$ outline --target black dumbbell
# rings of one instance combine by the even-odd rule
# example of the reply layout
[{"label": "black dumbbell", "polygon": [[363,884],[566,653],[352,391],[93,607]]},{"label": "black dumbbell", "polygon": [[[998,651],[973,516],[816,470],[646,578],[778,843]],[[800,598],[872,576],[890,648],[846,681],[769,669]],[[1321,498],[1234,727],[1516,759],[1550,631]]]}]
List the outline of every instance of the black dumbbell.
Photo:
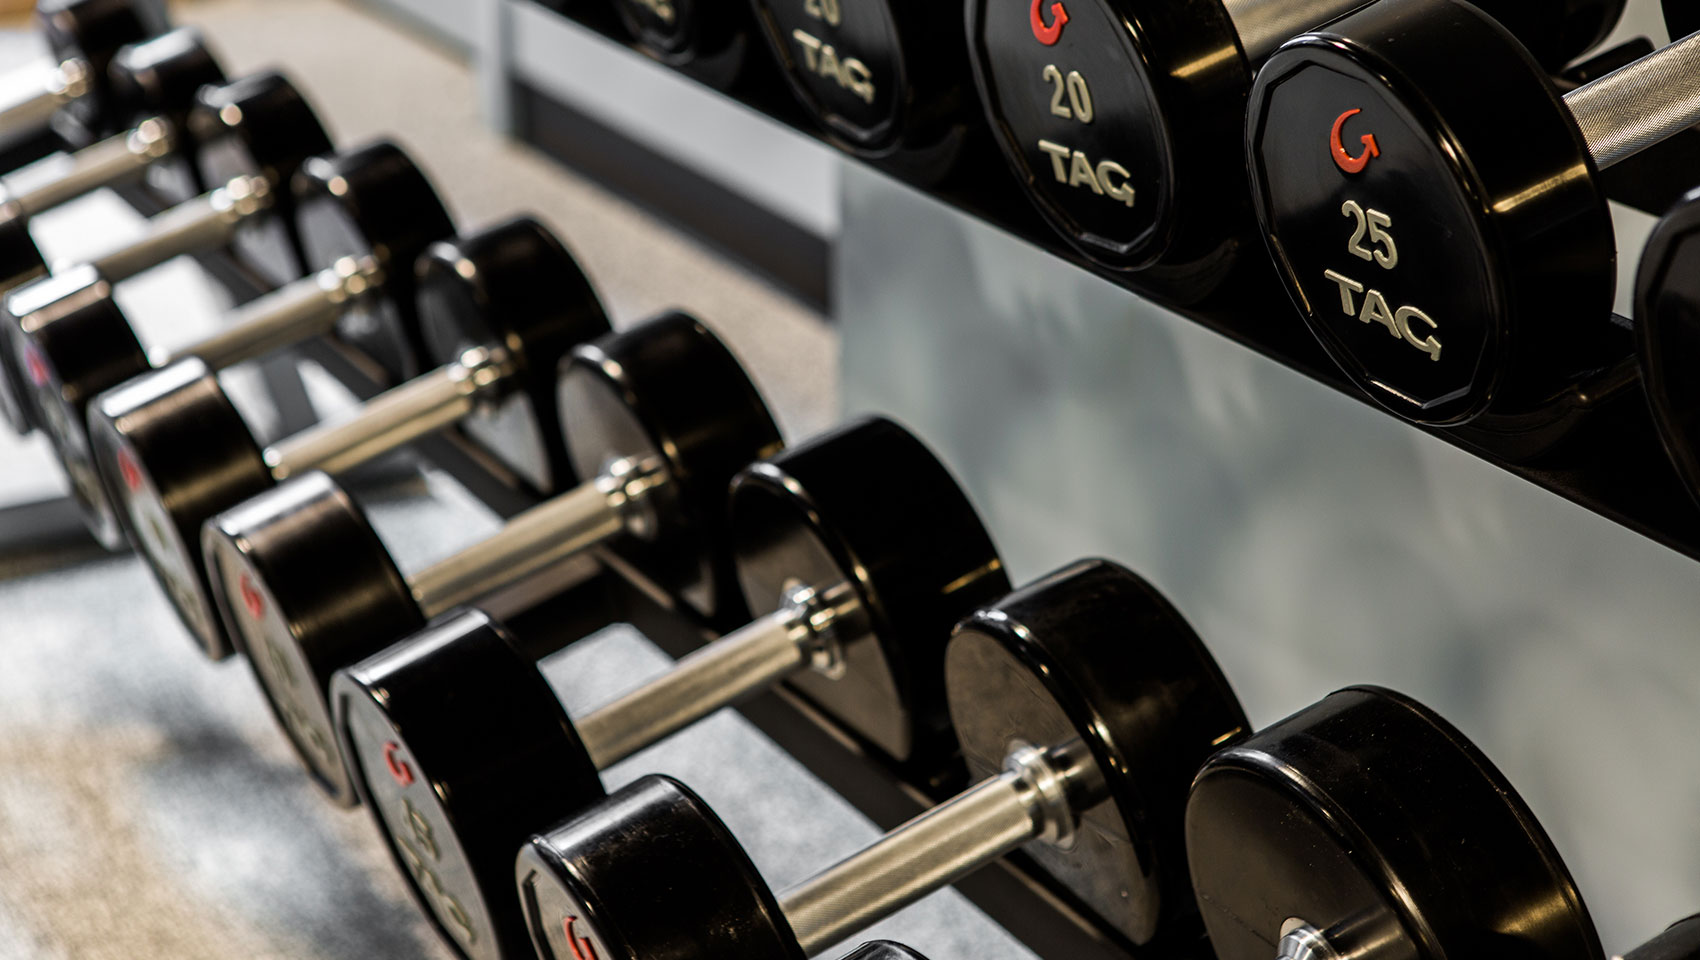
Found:
[{"label": "black dumbbell", "polygon": [[328,698],[331,675],[420,630],[428,619],[607,544],[666,591],[710,616],[739,613],[732,593],[723,522],[725,488],[737,469],[779,448],[778,429],[736,358],[699,321],[672,313],[576,348],[559,375],[560,417],[569,463],[582,484],[511,519],[493,536],[410,576],[403,576],[356,503],[322,472],[306,473],[208,521],[202,549],[227,630],[247,656],[276,714],[317,783],[340,803],[357,800],[333,727]]},{"label": "black dumbbell", "polygon": [[942,653],[954,623],[1010,589],[1000,558],[965,495],[942,464],[908,431],[886,419],[865,419],[832,431],[744,469],[731,484],[730,535],[744,599],[758,618],[686,657],[662,676],[573,721],[533,663],[576,637],[521,650],[504,627],[479,610],[466,611],[337,674],[331,684],[333,715],[361,798],[372,812],[414,893],[449,942],[469,958],[517,957],[530,952],[523,917],[513,896],[513,852],[532,834],[605,797],[597,772],[720,709],[786,680],[799,683],[811,700],[899,762],[942,764],[954,751],[943,698]]},{"label": "black dumbbell", "polygon": [[[1592,920],[1563,861],[1531,811],[1492,763],[1447,721],[1408,697],[1378,688],[1348,688],[1218,753],[1199,770],[1185,813],[1185,837],[1192,875],[1212,947],[1219,960],[1436,960],[1461,957],[1538,957],[1547,960],[1605,960]],[[1670,960],[1700,956],[1700,923],[1691,917],[1627,956],[1624,960]]]},{"label": "black dumbbell", "polygon": [[1138,946],[1197,924],[1179,831],[1188,785],[1205,757],[1246,730],[1245,717],[1214,661],[1177,612],[1143,580],[1114,564],[1095,560],[1063,569],[971,616],[958,627],[946,651],[945,678],[951,717],[971,772],[984,779],[845,860],[776,897],[721,821],[686,787],[662,776],[640,779],[583,814],[528,842],[516,864],[518,891],[540,959],[568,960],[590,947],[601,960],[690,954],[708,960],[792,960],[817,953],[867,925],[1018,848],[1099,919]]},{"label": "black dumbbell", "polygon": [[[395,326],[377,332],[396,341],[384,353],[406,364],[398,374],[414,370],[419,338],[413,312],[412,262],[429,244],[452,233],[452,223],[427,178],[398,147],[382,142],[310,161],[299,182],[303,226],[316,219],[333,219],[351,243],[308,247],[307,264],[314,272],[235,311],[222,331],[169,353],[147,350],[107,287],[99,293],[52,306],[45,322],[25,322],[12,331],[27,375],[30,396],[72,482],[74,497],[94,537],[111,550],[124,544],[125,532],[118,505],[134,503],[114,494],[129,490],[123,482],[102,484],[89,429],[100,395],[156,368],[168,368],[164,380],[153,380],[118,400],[118,409],[128,411],[166,382],[182,387],[203,377],[217,391],[215,372],[340,328],[355,329],[373,314],[398,318]],[[191,445],[203,457],[230,454],[231,445],[213,448]],[[370,331],[360,331],[363,343],[379,341]],[[198,443],[210,442],[211,434],[201,433]],[[217,492],[193,485],[209,497]]]},{"label": "black dumbbell", "polygon": [[961,42],[961,15],[954,5],[942,3],[915,4],[894,0],[752,0],[757,21],[796,96],[839,146],[865,158],[897,162],[932,180],[943,174],[959,150],[966,128],[968,66]]},{"label": "black dumbbell", "polygon": [[1615,271],[1614,235],[1598,171],[1700,121],[1700,35],[1688,37],[1561,96],[1546,74],[1505,29],[1463,0],[1393,0],[1374,4],[1281,46],[1259,74],[1252,93],[1246,134],[1257,213],[1292,301],[1348,379],[1397,415],[1429,425],[1457,425],[1481,418],[1483,428],[1515,431],[1581,380],[1629,359],[1633,339],[1612,317]]},{"label": "black dumbbell", "polygon": [[36,7],[36,20],[54,63],[46,70],[34,67],[8,73],[0,79],[8,89],[0,103],[0,141],[14,142],[47,132],[58,114],[65,112],[82,129],[99,134],[109,126],[105,114],[110,98],[108,66],[123,47],[149,39],[166,27],[150,0],[40,0]]},{"label": "black dumbbell", "polygon": [[1685,195],[1663,216],[1650,235],[1639,264],[1635,283],[1634,324],[1643,387],[1665,448],[1691,495],[1700,501],[1700,379],[1686,359],[1700,354],[1700,242],[1700,188]]},{"label": "black dumbbell", "polygon": [[[508,429],[486,445],[501,461],[532,474],[542,490],[564,489],[571,476],[555,410],[554,393],[558,365],[570,349],[610,331],[596,294],[568,252],[548,230],[532,219],[516,219],[463,238],[427,245],[428,237],[413,235],[405,242],[374,233],[373,256],[387,258],[401,281],[374,295],[418,297],[417,321],[405,302],[396,305],[423,334],[426,357],[442,366],[373,398],[351,413],[262,449],[213,372],[219,364],[195,355],[131,382],[101,398],[89,415],[95,459],[129,534],[207,656],[220,660],[234,652],[208,581],[200,534],[206,521],[291,477],[316,470],[340,474],[431,433],[468,421],[499,422]],[[276,343],[278,323],[252,324],[252,336]],[[390,205],[355,204],[352,208],[370,212]],[[286,331],[291,339],[303,335],[296,320]],[[340,313],[341,303],[329,303],[319,310]],[[243,336],[243,327],[233,327],[223,338]],[[322,329],[329,317],[312,320]]]},{"label": "black dumbbell", "polygon": [[[98,189],[133,179],[152,169],[172,170],[174,176],[161,178],[168,185],[184,184],[188,190],[171,189],[169,196],[200,189],[193,165],[179,162],[193,151],[185,120],[202,86],[223,82],[223,73],[195,30],[182,28],[121,51],[110,69],[132,129],[71,154],[49,177],[33,176],[26,187],[15,188],[5,180],[0,180],[0,294],[48,275],[48,262],[31,235],[30,223],[34,216]],[[19,395],[21,381],[7,351],[0,348],[0,411],[6,423],[22,434],[34,428],[26,399]]]},{"label": "black dumbbell", "polygon": [[[982,104],[1002,152],[1037,208],[1072,246],[1096,262],[1113,269],[1213,272],[1252,223],[1244,183],[1244,109],[1256,68],[1282,41],[1364,4],[1364,0],[1036,0],[1029,4],[968,0],[970,57]],[[1573,0],[1551,5],[1515,0],[1482,0],[1481,7],[1517,32],[1545,66],[1555,69],[1602,40],[1620,17],[1624,0]],[[1474,88],[1469,72],[1454,71],[1449,81],[1456,88]]]},{"label": "black dumbbell", "polygon": [[[224,184],[209,193],[166,210],[151,219],[143,239],[52,276],[15,288],[6,297],[0,319],[0,353],[15,372],[21,409],[7,413],[20,433],[51,418],[80,427],[83,408],[91,396],[61,396],[46,356],[31,364],[27,342],[52,325],[111,298],[113,286],[180,255],[234,243],[252,253],[248,264],[279,284],[300,276],[300,259],[292,231],[285,224],[293,205],[282,195],[290,177],[307,157],[330,150],[328,138],[309,105],[283,76],[267,73],[220,86],[202,88],[189,122],[199,147],[197,165],[208,182]],[[21,250],[14,231],[0,250],[0,256],[20,258],[0,272],[24,269],[40,256],[32,246]],[[64,408],[68,403],[76,415],[67,419]]]},{"label": "black dumbbell", "polygon": [[614,6],[623,25],[643,52],[712,86],[723,88],[730,85],[742,69],[749,43],[749,12],[744,0],[616,0]]}]

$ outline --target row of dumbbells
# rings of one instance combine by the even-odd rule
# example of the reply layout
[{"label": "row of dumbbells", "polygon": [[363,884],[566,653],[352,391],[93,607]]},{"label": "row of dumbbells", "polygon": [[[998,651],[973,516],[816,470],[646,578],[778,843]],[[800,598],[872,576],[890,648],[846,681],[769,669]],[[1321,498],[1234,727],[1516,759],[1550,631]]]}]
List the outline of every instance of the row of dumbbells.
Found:
[{"label": "row of dumbbells", "polygon": [[[1136,945],[1195,946],[1201,928],[1218,958],[1536,956],[1598,960],[1603,952],[1573,882],[1533,816],[1482,754],[1420,703],[1382,689],[1348,689],[1258,732],[1183,617],[1136,574],[1107,561],[1082,561],[1013,592],[991,538],[947,469],[906,430],[884,419],[859,420],[787,449],[742,365],[704,325],[676,312],[612,333],[592,289],[561,243],[530,219],[458,235],[424,175],[392,144],[331,152],[328,135],[295,140],[312,113],[280,76],[195,87],[180,129],[198,132],[192,159],[215,189],[159,216],[144,243],[14,290],[8,334],[24,414],[50,431],[100,529],[127,532],[208,654],[244,653],[314,781],[345,805],[364,800],[416,895],[446,939],[467,957],[805,957],[1017,848],[1114,936]],[[713,811],[677,781],[650,776],[606,797],[596,772],[721,708],[785,681],[893,761],[944,769],[962,757],[977,783],[859,853],[785,892],[769,890]],[[577,635],[522,639],[476,602],[534,577],[566,589],[590,555],[625,565],[702,614],[746,623],[612,702],[569,715],[534,665]],[[330,477],[429,432],[481,416],[519,425],[523,442],[488,448],[556,494],[473,546],[404,577],[354,499]],[[165,359],[143,351],[111,299],[111,285],[175,253],[229,243],[237,226],[262,228],[272,251],[292,248],[306,277],[243,309],[213,338]],[[349,415],[262,449],[219,386],[216,369],[340,327],[403,375],[436,364]],[[1690,923],[1636,953],[1639,960],[1697,956]],[[870,717],[870,697],[894,706]]]},{"label": "row of dumbbells", "polygon": [[982,120],[1033,207],[1083,256],[1107,270],[1147,276],[1169,299],[1203,298],[1228,276],[1245,237],[1261,233],[1298,312],[1349,380],[1390,410],[1415,422],[1448,427],[1470,424],[1513,438],[1507,449],[1540,452],[1550,441],[1529,438],[1641,372],[1666,444],[1700,498],[1700,438],[1686,356],[1695,339],[1692,224],[1700,217],[1700,193],[1687,198],[1667,217],[1638,284],[1633,333],[1614,321],[1615,239],[1600,173],[1700,121],[1700,37],[1686,37],[1656,52],[1646,40],[1628,42],[1559,74],[1606,38],[1623,14],[1622,0],[1533,3],[1528,0],[1219,0],[1057,0],[908,4],[877,0],[749,0],[684,0],[614,0],[624,20],[649,52],[688,69],[741,48],[746,32],[764,36],[801,102],[837,143],[862,156],[940,175],[958,161],[979,162],[975,125]]}]

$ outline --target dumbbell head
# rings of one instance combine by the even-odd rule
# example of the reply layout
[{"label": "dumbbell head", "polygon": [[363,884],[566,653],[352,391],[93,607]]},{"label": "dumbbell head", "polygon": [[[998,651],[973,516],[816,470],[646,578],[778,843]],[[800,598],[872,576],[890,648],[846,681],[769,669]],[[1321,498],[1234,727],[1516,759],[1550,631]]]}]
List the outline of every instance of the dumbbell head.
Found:
[{"label": "dumbbell head", "polygon": [[732,352],[706,326],[686,314],[674,312],[576,349],[563,371],[557,394],[569,461],[577,477],[596,477],[615,461],[661,467],[666,478],[645,501],[638,536],[622,538],[613,548],[668,592],[683,598],[704,615],[736,621],[745,614],[725,544],[727,483],[742,467],[779,449],[779,431],[759,393]]},{"label": "dumbbell head", "polygon": [[644,52],[666,64],[692,72],[708,70],[718,82],[727,82],[736,71],[736,61],[741,60],[746,40],[747,12],[741,0],[617,0],[615,7],[622,23]]},{"label": "dumbbell head", "polygon": [[1083,812],[1073,845],[1029,844],[1024,850],[1107,922],[1135,943],[1146,943],[1167,927],[1189,923],[1196,910],[1188,883],[1185,851],[1178,834],[1191,776],[1206,756],[1250,727],[1221,670],[1181,615],[1145,580],[1118,564],[1092,559],[1066,567],[973,615],[959,626],[947,652],[945,670],[950,714],[972,777],[997,774],[1014,741],[1043,746],[1081,737],[1105,777],[1110,799]]},{"label": "dumbbell head", "polygon": [[308,159],[333,151],[331,137],[306,98],[287,77],[275,71],[249,75],[227,84],[203,88],[186,124],[196,146],[198,171],[203,183],[213,187],[241,176],[262,176],[273,186],[273,215],[244,225],[233,245],[244,261],[261,270],[269,281],[281,285],[305,273],[294,213],[296,201],[290,190],[291,180]]},{"label": "dumbbell head", "polygon": [[[1117,269],[1208,267],[1240,235],[1249,218],[1244,192],[1226,187],[1242,178],[1245,99],[1258,65],[1280,41],[1360,5],[1362,0],[1191,3],[1174,0],[1042,0],[1031,6],[969,0],[969,53],[984,109],[1003,153],[1039,210],[1074,247],[1100,264]],[[1623,0],[1576,0],[1560,5],[1529,4],[1520,0],[1483,0],[1481,6],[1510,27],[1542,63],[1555,70],[1605,37],[1622,12]]]},{"label": "dumbbell head", "polygon": [[113,58],[127,45],[142,42],[165,28],[163,20],[149,0],[37,0],[36,17],[42,35],[55,61],[84,60],[90,65],[89,77],[96,95],[82,98],[71,106],[72,115],[84,126],[99,133],[110,122],[105,111],[108,71]]},{"label": "dumbbell head", "polygon": [[960,127],[961,91],[966,68],[957,38],[961,29],[960,13],[950,4],[917,4],[880,0],[753,0],[756,18],[795,95],[834,139],[847,149],[865,157],[881,159],[902,150],[936,147],[953,126]]},{"label": "dumbbell head", "polygon": [[1185,815],[1185,835],[1192,876],[1212,946],[1221,960],[1269,960],[1278,942],[1311,948],[1312,956],[1428,958],[1494,956],[1574,960],[1601,960],[1603,952],[1590,917],[1563,862],[1533,815],[1496,768],[1454,728],[1420,704],[1384,689],[1354,688],[1338,692],[1208,759],[1197,775]]},{"label": "dumbbell head", "polygon": [[[529,942],[512,890],[513,851],[534,831],[574,813],[603,796],[593,754],[532,662],[485,614],[468,610],[337,674],[332,685],[333,712],[356,783],[420,900],[447,938],[469,957],[510,956]],[[935,458],[910,433],[882,418],[850,424],[749,467],[733,482],[733,534],[740,576],[750,608],[759,617],[781,609],[798,585],[828,592],[847,585],[855,598],[833,604],[853,611],[834,625],[840,663],[816,684],[792,674],[814,701],[904,760],[927,748],[935,760],[949,754],[939,663],[952,624],[969,610],[1008,591],[1001,562],[965,497]]]},{"label": "dumbbell head", "polygon": [[528,217],[514,219],[472,235],[431,245],[417,263],[419,322],[427,362],[433,366],[454,362],[474,346],[500,346],[518,369],[517,387],[511,398],[463,422],[461,427],[541,491],[564,490],[579,479],[567,461],[556,394],[556,375],[571,349],[611,332],[608,318],[588,278],[560,240],[543,225]]},{"label": "dumbbell head", "polygon": [[225,84],[226,79],[216,57],[207,47],[199,29],[183,27],[123,49],[113,60],[109,70],[114,112],[120,123],[133,124],[152,118],[160,118],[170,123],[172,135],[179,138],[178,151],[187,155],[193,151],[193,144],[188,141],[188,118],[199,101],[199,93],[204,86]]},{"label": "dumbbell head", "polygon": [[[235,651],[216,609],[201,550],[201,528],[208,519],[274,486],[273,467],[210,367],[192,356],[135,379],[104,395],[89,413],[90,440],[103,478],[131,537],[207,655],[219,660]],[[518,357],[517,387],[548,411],[540,437],[556,438],[553,397],[556,363],[576,337],[589,340],[608,328],[589,286],[559,291],[560,300],[501,293],[512,282],[530,289],[538,283],[530,275],[509,273],[519,265],[550,269],[540,275],[562,281],[577,273],[570,257],[548,233],[530,222],[515,222],[433,248],[434,254],[460,266],[464,284],[483,292],[460,299],[422,297],[421,311],[438,330],[457,322],[481,338],[467,343],[498,345]],[[399,238],[377,233],[365,239],[368,249],[384,248],[392,258],[414,241],[409,223]],[[382,280],[361,297],[375,299],[390,295]],[[455,286],[444,277],[427,282],[447,291]],[[562,463],[565,454],[551,449],[550,464]],[[538,440],[523,436],[524,456]],[[402,309],[401,316],[411,325],[412,309]]]},{"label": "dumbbell head", "polygon": [[397,380],[415,376],[422,351],[414,309],[418,302],[418,280],[412,269],[415,260],[434,243],[454,235],[453,220],[425,173],[394,142],[378,141],[357,148],[307,159],[294,178],[297,223],[306,266],[311,270],[326,267],[345,257],[375,257],[386,273],[386,295],[354,308],[339,322],[339,334],[374,358]]},{"label": "dumbbell head", "polygon": [[[1245,728],[1244,716],[1216,666],[1191,630],[1156,592],[1128,571],[1100,561],[1068,567],[970,617],[957,629],[946,659],[947,694],[968,757],[994,756],[1001,772],[1013,750],[1031,747],[1070,755],[1072,771],[1026,795],[1045,806],[1055,876],[1138,943],[1149,942],[1163,923],[1186,924],[1193,913],[1182,854],[1173,838],[1192,773],[1209,753]],[[603,960],[672,955],[685,948],[704,959],[796,960],[815,939],[786,908],[793,896],[774,897],[723,824],[700,798],[673,780],[647,776],[522,848],[517,867],[518,888],[539,957],[550,960],[582,956],[584,942]],[[837,890],[849,902],[877,902],[884,890],[859,888],[850,873]],[[933,869],[931,848],[915,848],[898,857],[923,872]]]},{"label": "dumbbell head", "polygon": [[[1388,408],[1409,419],[1430,424],[1460,424],[1488,411],[1515,413],[1546,403],[1572,372],[1600,364],[1600,344],[1565,318],[1609,318],[1615,278],[1613,233],[1595,162],[1576,121],[1539,66],[1504,28],[1461,0],[1395,0],[1375,4],[1285,44],[1260,72],[1253,90],[1247,132],[1256,210],[1291,296],[1320,342],[1353,382]],[[1469,77],[1461,79],[1458,63],[1470,63]]]},{"label": "dumbbell head", "polygon": [[[343,804],[356,798],[332,732],[327,689],[334,671],[367,658],[425,625],[421,606],[358,506],[328,477],[313,472],[279,486],[210,521],[203,532],[203,554],[226,627],[251,662],[272,705],[321,787]],[[646,518],[636,525],[645,544],[632,555],[664,558],[691,571],[666,582],[700,586],[714,598],[726,573],[724,524],[709,489],[723,497],[732,473],[778,445],[777,431],[747,376],[716,337],[691,318],[673,314],[577,349],[562,378],[570,462],[582,477],[595,477],[613,460],[660,464],[658,496],[642,497]],[[523,534],[524,516],[504,529]],[[676,572],[658,563],[661,575]]]},{"label": "dumbbell head", "polygon": [[799,583],[820,590],[843,583],[855,591],[854,613],[833,628],[841,646],[842,677],[820,672],[801,673],[791,681],[815,702],[896,759],[927,764],[955,750],[943,694],[942,653],[952,625],[969,612],[1008,593],[1010,585],[999,554],[969,500],[944,465],[908,430],[884,418],[867,418],[832,431],[747,468],[733,481],[730,511],[738,579],[750,610],[762,613],[778,609]]},{"label": "dumbbell head", "polygon": [[1656,225],[1643,251],[1635,282],[1634,325],[1644,388],[1666,450],[1692,496],[1700,500],[1700,373],[1688,359],[1700,355],[1700,189],[1686,194]]}]

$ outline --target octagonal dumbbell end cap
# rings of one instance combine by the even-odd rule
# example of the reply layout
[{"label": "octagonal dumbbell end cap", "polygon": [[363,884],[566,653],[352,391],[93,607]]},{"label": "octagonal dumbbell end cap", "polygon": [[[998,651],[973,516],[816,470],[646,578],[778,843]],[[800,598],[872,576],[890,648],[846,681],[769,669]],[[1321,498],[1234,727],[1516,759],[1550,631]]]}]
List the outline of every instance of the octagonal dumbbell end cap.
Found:
[{"label": "octagonal dumbbell end cap", "polygon": [[1692,360],[1700,355],[1700,188],[1685,195],[1656,225],[1644,249],[1635,280],[1634,322],[1643,386],[1664,446],[1691,495],[1700,501],[1700,369]]},{"label": "octagonal dumbbell end cap", "polygon": [[1194,778],[1184,828],[1192,876],[1210,939],[1221,960],[1269,960],[1271,944],[1301,923],[1347,957],[1364,943],[1386,941],[1406,956],[1513,956],[1568,960],[1603,960],[1603,949],[1573,880],[1547,835],[1501,773],[1456,729],[1415,700],[1383,689],[1359,686],[1341,691],[1209,757]]},{"label": "octagonal dumbbell end cap", "polygon": [[844,661],[859,675],[843,685],[829,675],[810,671],[791,680],[824,709],[845,718],[853,727],[898,761],[932,762],[956,752],[943,695],[942,654],[957,620],[1009,593],[1010,583],[997,549],[965,492],[935,454],[905,428],[884,417],[867,417],[848,423],[747,467],[733,479],[729,511],[739,580],[750,610],[764,612],[781,608],[788,592],[799,583],[825,590],[846,583],[856,594],[855,612],[832,628]]},{"label": "octagonal dumbbell end cap", "polygon": [[423,349],[417,313],[419,292],[415,262],[432,244],[454,236],[454,222],[426,172],[399,146],[390,140],[377,140],[351,148],[312,157],[304,162],[292,181],[296,222],[308,271],[328,268],[344,257],[373,258],[383,270],[385,279],[379,297],[367,299],[358,326],[372,328],[350,331],[347,321],[338,328],[397,378],[410,378],[419,374]]},{"label": "octagonal dumbbell end cap", "polygon": [[202,526],[215,515],[272,487],[275,481],[249,428],[222,388],[215,373],[200,359],[189,357],[143,375],[103,394],[89,410],[89,436],[96,462],[127,533],[204,654],[215,661],[227,658],[236,649],[217,606],[202,550]]},{"label": "octagonal dumbbell end cap", "polygon": [[[1368,6],[1283,45],[1260,70],[1252,90],[1246,128],[1254,207],[1289,295],[1319,341],[1350,382],[1406,420],[1437,426],[1460,425],[1489,412],[1518,414],[1542,407],[1584,371],[1599,367],[1601,343],[1589,332],[1610,315],[1615,279],[1613,230],[1595,165],[1573,116],[1538,64],[1505,28],[1463,0],[1393,0]],[[1457,83],[1458,62],[1473,63],[1473,82]],[[1563,334],[1553,324],[1574,319]]]},{"label": "octagonal dumbbell end cap", "polygon": [[573,348],[612,332],[609,320],[588,278],[558,237],[535,219],[520,216],[466,236],[432,243],[417,260],[418,310],[426,363],[434,366],[455,362],[469,347],[496,346],[504,350],[518,369],[517,389],[526,397],[527,427],[544,462],[540,465],[550,480],[544,492],[561,492],[580,480],[568,462],[555,394],[560,365]]},{"label": "octagonal dumbbell end cap", "polygon": [[1094,838],[1068,846],[1029,844],[1025,849],[1041,866],[1061,877],[1095,877],[1076,892],[1088,906],[1137,945],[1196,929],[1197,916],[1178,830],[1193,775],[1203,760],[1250,729],[1245,714],[1214,659],[1178,611],[1143,578],[1108,560],[1084,560],[1057,570],[964,619],[946,651],[945,676],[952,718],[972,777],[1000,773],[1012,741],[1053,746],[1076,737],[1083,741],[1104,777],[1109,801],[1081,812],[1080,835]]},{"label": "octagonal dumbbell end cap", "polygon": [[[132,124],[151,117],[162,117],[172,124],[174,136],[187,137],[188,116],[197,104],[199,91],[205,86],[223,84],[226,80],[224,72],[198,29],[181,27],[147,41],[123,48],[113,60],[108,72],[112,91],[114,116],[122,123]],[[179,151],[186,154],[192,150],[184,143]]]},{"label": "octagonal dumbbell end cap", "polygon": [[214,518],[204,526],[202,549],[225,628],[256,673],[269,704],[315,782],[333,801],[349,807],[358,801],[330,716],[329,685],[334,673],[421,629],[426,624],[407,584],[361,508],[328,475],[312,471],[281,484]]},{"label": "octagonal dumbbell end cap", "polygon": [[563,366],[557,396],[569,459],[577,476],[594,478],[615,458],[630,458],[661,468],[666,478],[644,504],[652,518],[649,534],[624,538],[615,548],[660,585],[710,617],[741,623],[749,614],[736,588],[726,528],[726,492],[733,476],[746,465],[778,451],[782,441],[770,411],[740,362],[710,329],[686,313],[672,312],[575,348]]},{"label": "octagonal dumbbell end cap", "polygon": [[701,798],[675,779],[650,774],[622,788],[583,814],[531,839],[517,857],[516,880],[533,945],[540,960],[571,960],[588,955],[586,945],[602,960],[630,960],[687,953],[700,960],[804,960],[774,895],[725,825]]},{"label": "octagonal dumbbell end cap", "polygon": [[592,804],[604,796],[598,773],[551,688],[501,625],[480,610],[468,609],[440,617],[414,636],[338,673],[332,681],[333,714],[361,799],[373,815],[416,900],[448,941],[473,960],[521,956],[529,944],[523,916],[512,892],[514,851],[532,831]]}]

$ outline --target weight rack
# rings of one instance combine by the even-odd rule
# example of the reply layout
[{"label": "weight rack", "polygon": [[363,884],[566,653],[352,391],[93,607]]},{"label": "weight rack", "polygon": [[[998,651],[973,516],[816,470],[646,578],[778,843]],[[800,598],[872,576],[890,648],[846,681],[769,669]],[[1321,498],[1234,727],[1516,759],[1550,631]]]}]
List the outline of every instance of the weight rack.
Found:
[{"label": "weight rack", "polygon": [[[945,773],[925,772],[891,763],[798,692],[778,687],[735,706],[742,716],[884,831],[896,826],[964,788],[968,771],[957,759]],[[1099,925],[1019,851],[957,883],[954,887],[1045,960],[1208,960],[1210,953],[1203,941],[1183,943],[1154,942],[1139,948]],[[592,550],[595,572],[571,588],[512,619],[519,642],[540,632],[586,636],[612,623],[627,623],[676,660],[741,624],[708,620],[681,604],[607,548]],[[285,434],[297,432],[319,420],[299,372],[302,360],[316,364],[362,402],[389,388],[378,364],[351,345],[322,336],[258,361],[263,387]],[[457,482],[504,521],[543,501],[543,496],[455,429],[420,438],[409,447],[419,458]],[[63,562],[104,553],[90,538],[68,498],[0,507],[0,567],[12,556],[50,556]],[[198,265],[239,306],[268,292],[274,287],[228,250],[193,254]],[[94,141],[76,131],[66,130],[18,145],[0,160],[20,164]],[[152,216],[168,204],[140,182],[118,190],[119,195],[141,216]],[[517,593],[559,578],[560,570],[548,570],[509,589]]]},{"label": "weight rack", "polygon": [[[1437,428],[1411,424],[1388,413],[1393,422],[1417,429],[1691,558],[1700,559],[1700,513],[1664,452],[1632,362],[1613,367],[1571,390],[1552,405],[1551,416],[1517,436],[1472,426]],[[1112,283],[1375,409],[1385,412],[1348,381],[1293,312],[1260,239],[1253,230],[1238,238],[1240,256],[1211,294],[1191,303],[1175,285],[1096,267],[1055,234],[1024,197],[976,111],[959,160],[944,179],[931,185],[900,167],[867,162],[841,151],[843,162],[861,164],[1069,264]],[[1700,169],[1700,130],[1690,129],[1603,173],[1609,198],[1657,217],[1695,183],[1681,171]],[[527,80],[520,69],[504,64],[503,84],[517,137],[570,164],[580,164],[589,153],[577,128],[588,120]],[[724,97],[808,139],[831,146],[831,141],[796,100],[772,58],[758,49]],[[576,4],[563,13],[538,0],[505,0],[530,28],[551,17],[562,31],[582,28],[650,63],[610,10],[595,4]],[[1626,43],[1573,67],[1558,83],[1575,86],[1649,50],[1645,44]],[[1590,322],[1628,340],[1631,320],[1613,313]],[[1269,323],[1270,306],[1292,322]],[[601,174],[617,164],[605,163],[592,168]],[[634,181],[648,172],[627,175]]]}]

